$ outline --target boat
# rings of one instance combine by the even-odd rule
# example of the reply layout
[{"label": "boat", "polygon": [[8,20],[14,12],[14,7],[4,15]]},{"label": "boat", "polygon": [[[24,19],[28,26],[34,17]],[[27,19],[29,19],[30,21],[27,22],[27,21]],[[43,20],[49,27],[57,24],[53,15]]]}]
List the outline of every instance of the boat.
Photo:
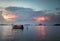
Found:
[{"label": "boat", "polygon": [[23,25],[13,25],[13,29],[24,29]]}]

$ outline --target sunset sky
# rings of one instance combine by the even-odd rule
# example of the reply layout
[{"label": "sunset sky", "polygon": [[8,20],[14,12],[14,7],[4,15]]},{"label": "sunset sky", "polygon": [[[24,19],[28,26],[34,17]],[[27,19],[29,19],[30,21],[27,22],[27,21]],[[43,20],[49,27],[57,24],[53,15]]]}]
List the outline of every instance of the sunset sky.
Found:
[{"label": "sunset sky", "polygon": [[[50,23],[60,23],[60,0],[0,0],[0,9],[2,9],[2,8],[6,10],[5,12],[3,9],[4,13],[0,15],[0,22],[2,22],[2,19],[8,20],[7,21],[14,19],[14,21],[16,17],[16,21],[14,22],[18,23],[21,22],[25,23],[23,22],[27,23],[25,22],[29,23],[33,23],[34,21],[37,22],[38,20],[39,24],[41,22],[45,22],[43,21]],[[7,13],[6,14],[6,12],[7,12]],[[10,18],[10,16],[11,16],[11,17]],[[2,17],[3,17],[4,18],[2,18]],[[3,21],[4,21],[5,20],[3,20]]]}]

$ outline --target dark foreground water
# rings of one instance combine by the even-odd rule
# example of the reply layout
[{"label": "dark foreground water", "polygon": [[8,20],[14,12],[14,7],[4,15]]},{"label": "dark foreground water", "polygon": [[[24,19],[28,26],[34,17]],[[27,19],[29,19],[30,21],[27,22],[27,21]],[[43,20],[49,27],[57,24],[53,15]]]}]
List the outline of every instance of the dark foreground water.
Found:
[{"label": "dark foreground water", "polygon": [[12,27],[10,26],[0,26],[0,41],[60,41],[60,27],[58,26],[24,26],[24,27],[23,31],[22,29],[12,29]]}]

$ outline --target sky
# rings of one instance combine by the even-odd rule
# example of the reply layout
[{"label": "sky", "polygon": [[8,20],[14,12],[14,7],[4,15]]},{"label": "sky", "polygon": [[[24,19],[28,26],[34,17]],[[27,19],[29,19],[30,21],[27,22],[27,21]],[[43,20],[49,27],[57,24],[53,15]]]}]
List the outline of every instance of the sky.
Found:
[{"label": "sky", "polygon": [[11,6],[16,6],[20,7],[31,8],[35,10],[53,10],[55,8],[59,8],[60,6],[60,0],[0,0],[0,7],[4,7]]},{"label": "sky", "polygon": [[[13,23],[15,22],[18,23],[20,22],[21,23],[35,23],[35,22],[39,23],[43,22],[46,23],[44,22],[49,23],[60,23],[60,0],[0,0],[0,9],[3,8],[2,12],[3,11],[2,15],[0,11],[0,23],[4,22],[3,23],[5,22],[8,21],[14,22]],[[14,19],[16,21],[11,21]],[[9,23],[11,22],[7,22]],[[11,17],[10,18],[10,16],[11,16]],[[5,21],[4,20],[5,18]]]}]

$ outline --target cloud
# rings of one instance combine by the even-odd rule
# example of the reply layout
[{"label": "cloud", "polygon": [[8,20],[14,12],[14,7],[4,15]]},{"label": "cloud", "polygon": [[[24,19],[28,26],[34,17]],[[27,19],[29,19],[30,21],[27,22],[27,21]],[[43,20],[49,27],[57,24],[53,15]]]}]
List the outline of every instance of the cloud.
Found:
[{"label": "cloud", "polygon": [[56,10],[60,10],[60,8],[56,8]]},{"label": "cloud", "polygon": [[20,19],[20,20],[24,20],[29,19],[29,16],[30,18],[33,14],[34,13],[33,9],[20,7],[7,7],[6,9],[7,11],[11,11],[15,13]]},{"label": "cloud", "polygon": [[46,21],[46,22],[54,24],[55,23],[60,23],[60,14],[55,13],[57,14],[53,13],[49,13],[45,15],[47,16],[51,19],[48,21]]},{"label": "cloud", "polygon": [[6,7],[5,10],[9,11],[14,12],[14,14],[18,16],[16,23],[17,22],[21,22],[25,21],[26,22],[30,22],[30,23],[35,21],[33,18],[33,17],[38,16],[47,16],[50,20],[44,22],[53,23],[60,23],[60,12],[54,13],[47,13],[43,11],[34,11],[33,9],[29,8],[17,7]]},{"label": "cloud", "polygon": [[57,14],[60,14],[60,12],[57,12]]}]

